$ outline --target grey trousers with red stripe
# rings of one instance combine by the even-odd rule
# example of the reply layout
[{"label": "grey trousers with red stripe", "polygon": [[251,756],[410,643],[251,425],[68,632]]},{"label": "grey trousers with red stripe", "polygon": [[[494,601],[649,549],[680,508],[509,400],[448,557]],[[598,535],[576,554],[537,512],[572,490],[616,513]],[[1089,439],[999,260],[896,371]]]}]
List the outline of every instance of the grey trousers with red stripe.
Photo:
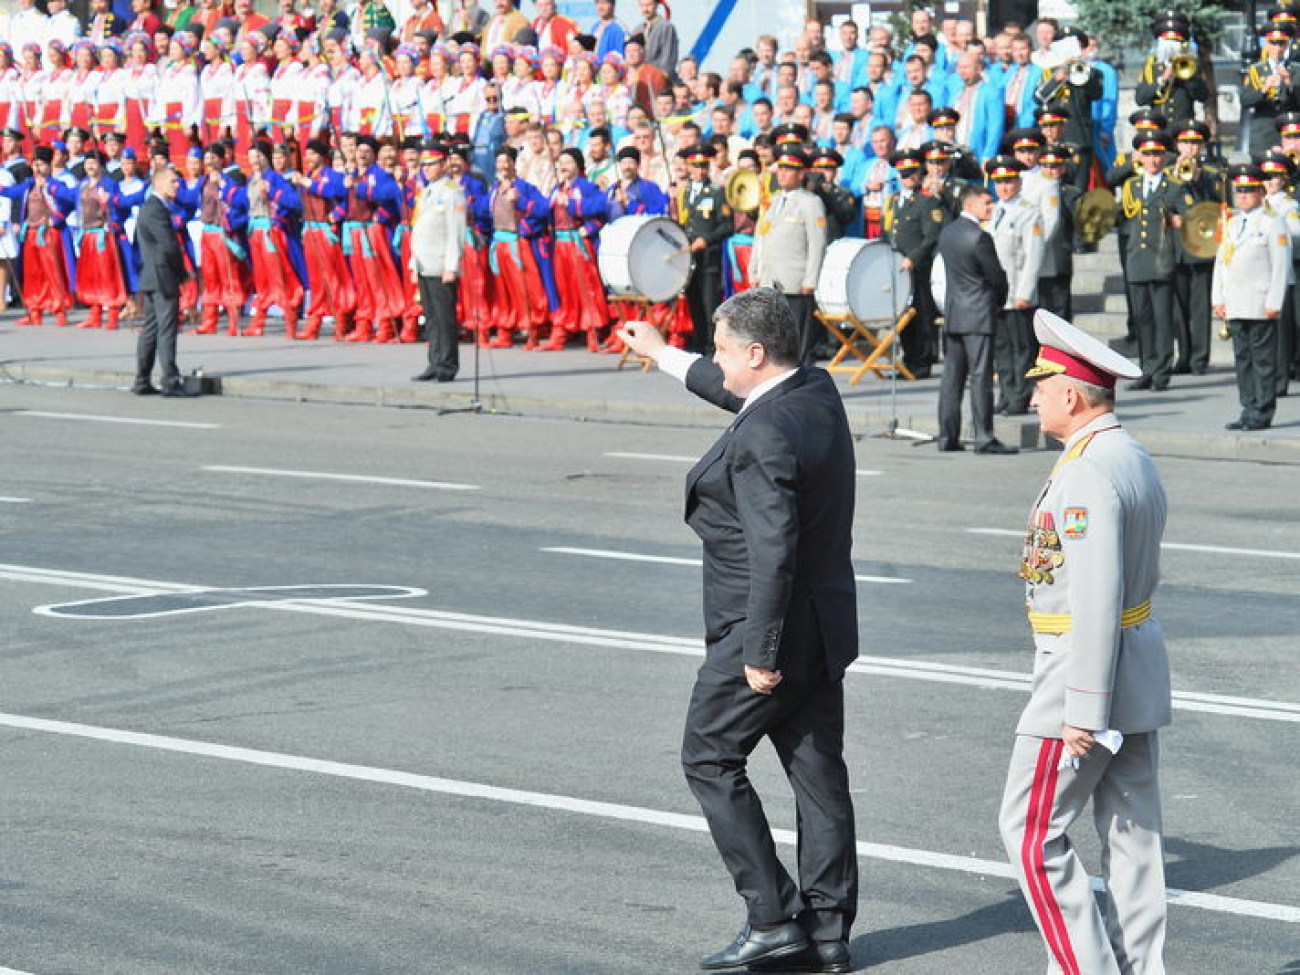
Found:
[{"label": "grey trousers with red stripe", "polygon": [[[999,823],[1003,840],[1049,954],[1048,975],[1164,975],[1163,948],[1167,921],[1158,779],[1158,742],[1156,732],[1126,735],[1120,751],[1115,756],[1097,744],[1076,770],[1058,768],[1065,749],[1061,740],[1017,735],[1009,769]],[[1103,905],[1098,905],[1090,879],[1066,832],[1093,799],[1094,822],[1102,845]]]}]

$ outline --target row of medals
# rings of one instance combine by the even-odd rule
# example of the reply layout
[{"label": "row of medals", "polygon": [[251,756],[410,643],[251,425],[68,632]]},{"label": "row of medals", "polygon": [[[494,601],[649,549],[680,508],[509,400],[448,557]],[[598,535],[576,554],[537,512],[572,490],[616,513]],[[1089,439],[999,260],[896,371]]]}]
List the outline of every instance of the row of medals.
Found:
[{"label": "row of medals", "polygon": [[1034,525],[1029,528],[1026,535],[1025,546],[1018,577],[1026,581],[1051,585],[1054,581],[1053,570],[1063,565],[1065,560],[1061,550],[1059,534],[1052,528]]}]

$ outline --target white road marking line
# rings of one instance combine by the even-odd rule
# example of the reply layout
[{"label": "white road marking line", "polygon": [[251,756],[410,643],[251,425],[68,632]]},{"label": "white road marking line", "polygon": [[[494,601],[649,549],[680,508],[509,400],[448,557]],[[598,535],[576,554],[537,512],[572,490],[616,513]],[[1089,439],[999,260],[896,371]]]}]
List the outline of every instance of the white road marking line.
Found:
[{"label": "white road marking line", "polygon": [[33,973],[25,972],[10,968],[0,967],[0,975],[33,975]]},{"label": "white road marking line", "polygon": [[480,489],[478,485],[450,482],[444,482],[323,472],[287,470],[218,465],[209,465],[200,468],[205,471],[224,473],[259,475],[282,477],[331,480],[338,481],[425,488],[456,491],[471,491]]},{"label": "white road marking line", "polygon": [[[22,503],[30,503],[31,499],[27,498],[11,497],[0,497],[0,503],[13,503],[17,504]],[[4,970],[0,968],[0,975],[3,975]]]},{"label": "white road marking line", "polygon": [[[215,743],[12,714],[0,713],[0,725],[16,729],[62,735],[272,768],[309,773],[440,794],[519,805],[696,832],[708,832],[703,817],[643,807],[499,787],[491,785]],[[1014,879],[1014,871],[1007,862],[860,841],[857,845],[858,856],[975,875]],[[1171,904],[1289,923],[1300,923],[1300,907],[1173,889],[1166,890]],[[796,835],[792,830],[772,829],[774,840],[785,845],[795,845]],[[1093,878],[1094,887],[1100,884],[1099,878]]]},{"label": "white road marking line", "polygon": [[[1206,545],[1186,543],[1164,542],[1161,547],[1166,550],[1185,551],[1213,554],[1237,555],[1250,557],[1273,558],[1293,560],[1300,559],[1300,552]],[[1025,534],[1023,530],[1017,530],[990,528],[967,528],[966,533],[997,536],[1004,536],[1022,538]]]},{"label": "white road marking line", "polygon": [[[563,554],[615,560],[699,567],[703,560],[697,559],[649,555],[617,551],[557,546],[558,547],[543,547],[541,551],[556,554]],[[910,584],[914,580],[895,577],[885,577],[866,575],[855,575],[855,581],[879,584]]]},{"label": "white road marking line", "polygon": [[12,415],[26,416],[42,418],[80,420],[97,422],[183,428],[190,429],[220,429],[221,424],[211,423],[162,420],[90,414],[69,413],[29,410],[16,410]]},{"label": "white road marking line", "polygon": [[[380,622],[599,647],[697,657],[703,657],[704,647],[701,639],[508,618],[494,617],[380,604],[360,605],[345,599],[306,603],[274,602],[257,603],[249,609],[302,613],[362,621]],[[904,658],[861,656],[850,667],[849,672],[979,687],[1027,691],[1033,681],[1030,674]],[[209,587],[0,564],[0,579],[140,594],[204,591]],[[1300,723],[1300,704],[1186,691],[1173,692],[1174,708],[1181,710],[1295,723]],[[41,615],[49,607],[37,607],[33,611]]]},{"label": "white road marking line", "polygon": [[856,472],[857,476],[863,477],[872,476],[880,476],[884,473],[879,470],[858,469]]}]

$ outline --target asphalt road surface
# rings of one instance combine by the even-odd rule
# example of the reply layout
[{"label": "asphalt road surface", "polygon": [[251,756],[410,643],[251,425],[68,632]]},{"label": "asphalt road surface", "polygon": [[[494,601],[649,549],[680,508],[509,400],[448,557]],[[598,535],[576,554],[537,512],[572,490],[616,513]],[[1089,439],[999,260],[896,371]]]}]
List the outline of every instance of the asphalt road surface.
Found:
[{"label": "asphalt road surface", "polygon": [[[156,401],[107,392],[0,387],[3,438],[0,713],[0,967],[37,975],[192,973],[684,973],[728,941],[744,917],[677,765],[680,725],[700,651],[699,545],[681,520],[682,475],[713,438],[709,431],[610,425],[224,400]],[[1046,959],[1002,854],[995,817],[1031,652],[1016,569],[1025,514],[1054,457],[946,455],[898,441],[862,441],[855,546],[865,654],[847,678],[850,760],[864,876],[854,960],[875,973],[1041,973]],[[1158,457],[1172,502],[1158,609],[1175,660],[1176,722],[1162,738],[1170,897],[1170,973],[1300,973],[1300,606],[1300,522],[1296,467]],[[768,749],[756,756],[753,774],[781,839],[794,827],[793,801]],[[1097,848],[1084,821],[1074,832],[1094,873]]]}]

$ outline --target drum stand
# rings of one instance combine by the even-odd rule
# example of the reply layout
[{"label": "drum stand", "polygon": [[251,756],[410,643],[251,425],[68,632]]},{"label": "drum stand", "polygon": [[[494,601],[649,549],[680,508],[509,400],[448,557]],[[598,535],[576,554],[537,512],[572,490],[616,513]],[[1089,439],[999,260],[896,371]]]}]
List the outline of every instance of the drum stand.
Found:
[{"label": "drum stand", "polygon": [[[914,309],[909,309],[887,332],[883,338],[877,338],[866,324],[851,313],[844,315],[829,315],[817,310],[816,316],[840,343],[840,348],[826,368],[829,373],[850,375],[849,385],[856,385],[869,370],[879,378],[885,378],[886,370],[893,374],[900,370],[909,381],[916,377],[900,362],[892,351],[900,333],[908,324],[915,313]],[[854,356],[860,364],[843,365],[844,361]],[[865,352],[864,345],[871,351]]]}]

